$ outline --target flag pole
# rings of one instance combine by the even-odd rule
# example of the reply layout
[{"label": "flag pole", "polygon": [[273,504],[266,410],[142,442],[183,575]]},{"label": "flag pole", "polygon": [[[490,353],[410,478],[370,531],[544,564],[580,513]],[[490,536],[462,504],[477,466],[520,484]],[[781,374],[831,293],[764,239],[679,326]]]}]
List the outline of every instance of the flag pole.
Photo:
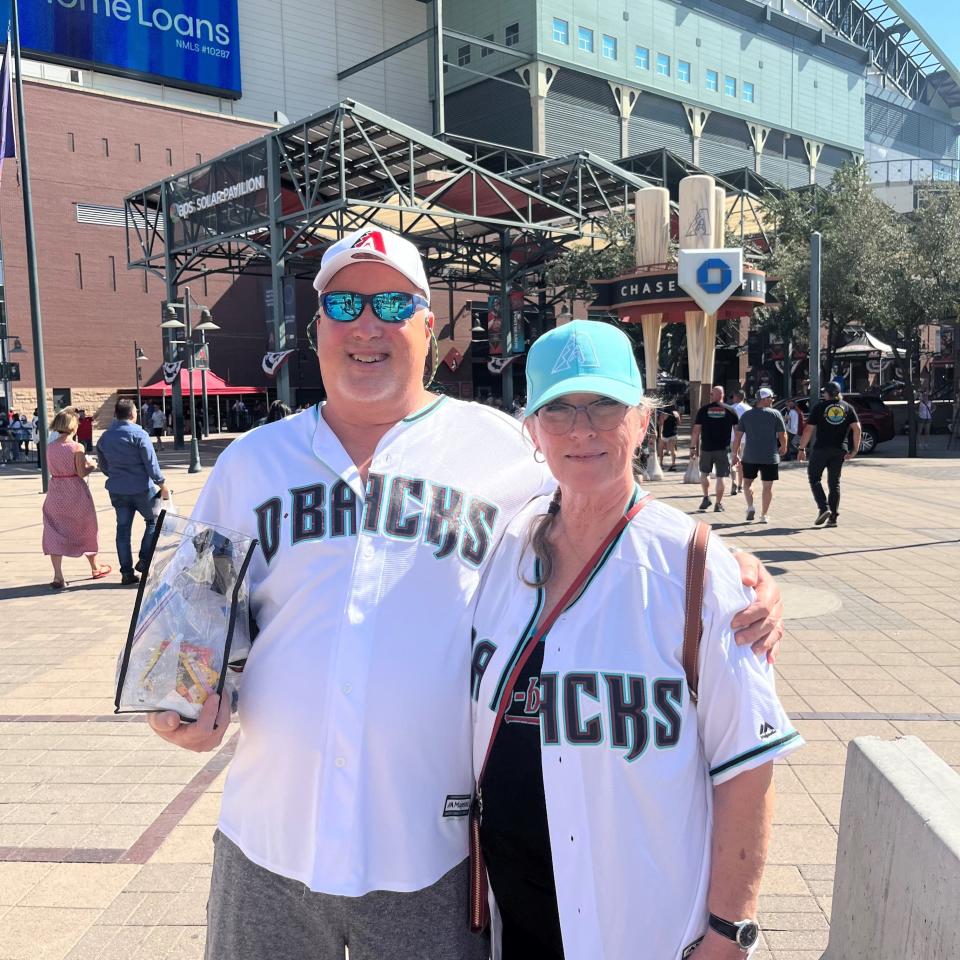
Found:
[{"label": "flag pole", "polygon": [[47,493],[49,478],[46,447],[48,442],[45,373],[37,265],[25,119],[23,88],[19,36],[18,9],[17,0],[12,0],[11,9],[12,30],[11,45],[13,50],[16,90],[19,153],[23,202],[30,303],[39,427],[39,452],[43,492]]}]

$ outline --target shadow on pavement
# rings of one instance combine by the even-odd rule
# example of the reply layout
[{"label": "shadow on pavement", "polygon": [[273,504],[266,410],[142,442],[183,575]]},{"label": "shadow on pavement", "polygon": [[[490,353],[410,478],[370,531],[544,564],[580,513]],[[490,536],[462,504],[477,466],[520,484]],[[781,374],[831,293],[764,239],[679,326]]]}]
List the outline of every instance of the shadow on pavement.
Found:
[{"label": "shadow on pavement", "polygon": [[63,589],[55,589],[50,586],[50,582],[27,584],[12,587],[0,588],[0,603],[4,600],[79,592],[123,589],[130,591],[132,599],[137,594],[134,587],[122,585],[119,580],[109,581],[92,581],[87,578],[74,581],[68,581],[68,586]]}]

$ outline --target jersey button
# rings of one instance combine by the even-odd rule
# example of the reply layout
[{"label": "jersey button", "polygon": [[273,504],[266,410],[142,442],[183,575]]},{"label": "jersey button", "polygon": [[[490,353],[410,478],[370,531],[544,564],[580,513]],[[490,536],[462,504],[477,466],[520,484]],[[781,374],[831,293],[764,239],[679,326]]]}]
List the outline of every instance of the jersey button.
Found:
[{"label": "jersey button", "polygon": [[348,683],[343,684],[341,689],[343,694],[348,695],[352,692],[352,684]]},{"label": "jersey button", "polygon": [[344,768],[347,762],[344,757],[337,757],[335,761],[336,767],[340,768]]}]

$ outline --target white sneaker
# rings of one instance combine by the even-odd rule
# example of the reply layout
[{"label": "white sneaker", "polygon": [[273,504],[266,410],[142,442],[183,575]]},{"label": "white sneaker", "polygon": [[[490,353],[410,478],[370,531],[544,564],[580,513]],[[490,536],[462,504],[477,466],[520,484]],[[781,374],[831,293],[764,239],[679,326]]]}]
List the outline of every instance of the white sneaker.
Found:
[{"label": "white sneaker", "polygon": [[759,522],[763,524],[765,524],[769,523],[768,517],[765,515],[761,515],[759,518]]}]

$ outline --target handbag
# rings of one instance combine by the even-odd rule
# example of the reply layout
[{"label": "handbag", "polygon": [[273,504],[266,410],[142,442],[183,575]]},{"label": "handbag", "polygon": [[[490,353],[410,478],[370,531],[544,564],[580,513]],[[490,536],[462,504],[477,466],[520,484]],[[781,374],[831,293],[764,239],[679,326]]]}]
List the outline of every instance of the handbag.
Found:
[{"label": "handbag", "polygon": [[[524,647],[507,681],[475,788],[469,819],[470,928],[475,934],[482,931],[489,925],[488,881],[480,843],[480,827],[482,816],[482,782],[488,759],[518,678],[534,649],[579,591],[603,554],[626,526],[653,497],[647,495],[620,519]],[[700,520],[696,525],[690,538],[687,551],[682,662],[692,703],[696,703],[698,696],[699,667],[698,660],[702,629],[702,607],[705,585],[707,548],[711,527]]]}]

